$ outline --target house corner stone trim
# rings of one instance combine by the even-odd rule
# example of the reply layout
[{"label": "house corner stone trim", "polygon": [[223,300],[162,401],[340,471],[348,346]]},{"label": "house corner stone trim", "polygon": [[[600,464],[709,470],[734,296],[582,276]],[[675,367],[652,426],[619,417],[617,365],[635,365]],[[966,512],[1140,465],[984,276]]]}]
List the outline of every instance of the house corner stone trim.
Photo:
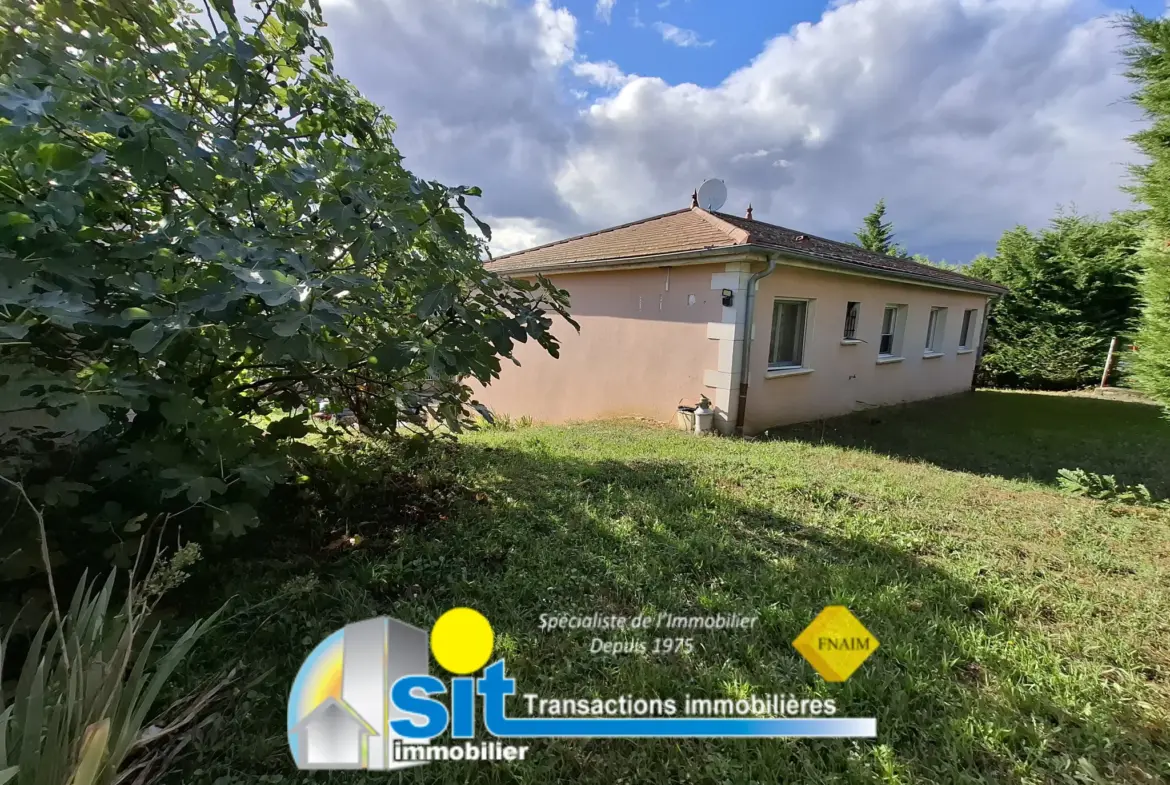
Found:
[{"label": "house corner stone trim", "polygon": [[743,311],[752,265],[742,262],[727,263],[723,272],[711,274],[711,290],[718,292],[728,288],[732,293],[732,305],[722,307],[722,317],[720,322],[708,322],[707,339],[718,342],[718,367],[704,370],[703,382],[715,407],[715,426],[721,433],[729,434],[733,431],[738,403],[738,382],[741,365],[744,334]]}]

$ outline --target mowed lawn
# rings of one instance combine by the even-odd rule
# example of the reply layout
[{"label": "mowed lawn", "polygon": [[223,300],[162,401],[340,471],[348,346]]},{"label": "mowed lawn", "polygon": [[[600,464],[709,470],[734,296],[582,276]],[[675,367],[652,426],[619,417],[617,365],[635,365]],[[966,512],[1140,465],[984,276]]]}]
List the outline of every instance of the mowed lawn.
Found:
[{"label": "mowed lawn", "polygon": [[[980,393],[776,431],[763,441],[705,438],[627,422],[483,432],[464,438],[459,472],[480,492],[431,524],[378,535],[347,551],[298,560],[240,557],[220,591],[239,594],[243,608],[207,644],[261,677],[193,748],[176,782],[256,782],[583,783],[1149,783],[1170,781],[1170,512],[1070,498],[1055,489],[1056,469],[1079,466],[1166,493],[1170,485],[1170,426],[1153,406],[1123,401],[1016,393]],[[877,740],[536,741],[524,764],[435,764],[391,776],[294,772],[284,742],[284,699],[299,662],[322,637],[348,622],[383,613],[426,627],[448,607],[477,607],[491,622],[519,689],[546,697],[732,697],[773,692],[835,699],[841,716],[876,716]],[[694,652],[682,655],[590,655],[590,632],[539,632],[540,613],[751,613],[762,619],[753,630],[696,632]],[[846,604],[882,644],[846,683],[826,684],[790,645],[822,607]]]}]

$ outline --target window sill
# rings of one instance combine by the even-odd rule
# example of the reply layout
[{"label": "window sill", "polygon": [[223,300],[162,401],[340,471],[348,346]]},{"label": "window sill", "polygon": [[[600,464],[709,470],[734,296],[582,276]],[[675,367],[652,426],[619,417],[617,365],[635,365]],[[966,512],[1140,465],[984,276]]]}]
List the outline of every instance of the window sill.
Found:
[{"label": "window sill", "polygon": [[840,343],[842,345],[857,345],[862,343],[862,341],[857,339],[850,339],[846,338],[841,340]]},{"label": "window sill", "polygon": [[957,352],[958,355],[970,354],[974,352],[974,348],[960,348]]},{"label": "window sill", "polygon": [[933,352],[927,351],[922,354],[924,359],[932,359],[936,358],[943,357],[945,353],[941,352]]},{"label": "window sill", "polygon": [[768,369],[765,374],[765,379],[769,379],[782,377],[806,375],[812,373],[815,369],[804,367],[793,367],[791,368],[780,368]]},{"label": "window sill", "polygon": [[879,356],[876,362],[877,365],[891,364],[903,362],[905,358],[900,356]]}]

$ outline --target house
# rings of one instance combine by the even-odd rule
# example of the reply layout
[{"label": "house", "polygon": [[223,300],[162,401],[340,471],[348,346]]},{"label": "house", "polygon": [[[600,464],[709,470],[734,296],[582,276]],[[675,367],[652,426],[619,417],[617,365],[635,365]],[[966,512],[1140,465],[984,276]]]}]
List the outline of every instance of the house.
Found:
[{"label": "house", "polygon": [[515,348],[516,368],[505,362],[501,376],[476,396],[494,412],[549,422],[637,415],[664,421],[673,419],[678,404],[705,395],[713,402],[719,431],[753,434],[774,426],[849,413],[855,410],[946,395],[970,388],[985,333],[989,303],[1007,290],[997,285],[901,258],[891,257],[755,220],[701,209],[694,202],[687,208],[493,259],[485,267],[514,278],[543,275],[571,294],[570,311],[581,327],[578,334],[566,323],[554,331],[563,346],[557,360],[532,343]]},{"label": "house", "polygon": [[289,731],[297,740],[296,760],[300,769],[318,769],[365,768],[367,764],[366,751],[370,738],[378,735],[376,730],[345,702],[333,697],[328,697]]}]

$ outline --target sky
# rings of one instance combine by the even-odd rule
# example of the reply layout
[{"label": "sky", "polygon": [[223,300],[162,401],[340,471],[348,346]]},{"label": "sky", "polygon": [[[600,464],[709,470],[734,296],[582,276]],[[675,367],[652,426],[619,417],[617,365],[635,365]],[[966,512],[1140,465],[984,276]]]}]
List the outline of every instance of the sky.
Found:
[{"label": "sky", "polygon": [[[1060,207],[1102,217],[1131,203],[1121,189],[1137,156],[1127,138],[1143,123],[1125,76],[1117,14],[1127,8],[1095,0],[608,0],[323,0],[338,71],[396,119],[396,143],[416,175],[454,185],[480,185],[485,195],[473,208],[493,227],[492,252],[500,254],[686,207],[692,191],[709,177],[724,180],[730,193],[723,211],[740,214],[752,203],[756,219],[847,241],[877,200],[884,197],[899,242],[912,252],[960,263],[993,249],[1003,231],[1020,224],[1040,229]],[[1142,0],[1131,5],[1150,16],[1165,13],[1165,3]]]}]

